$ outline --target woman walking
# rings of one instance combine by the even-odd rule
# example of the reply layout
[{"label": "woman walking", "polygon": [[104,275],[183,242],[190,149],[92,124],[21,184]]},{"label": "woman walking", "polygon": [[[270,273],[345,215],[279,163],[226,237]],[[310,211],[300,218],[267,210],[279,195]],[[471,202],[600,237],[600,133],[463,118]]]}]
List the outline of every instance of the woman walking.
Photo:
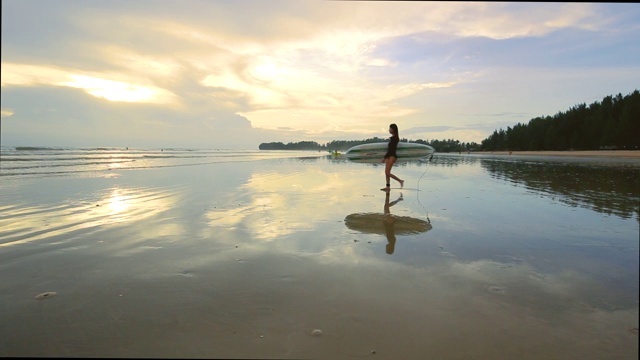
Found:
[{"label": "woman walking", "polygon": [[393,174],[391,172],[392,167],[395,163],[397,159],[397,155],[396,152],[399,141],[398,127],[394,122],[394,124],[390,124],[389,129],[390,134],[392,135],[389,141],[388,148],[387,152],[381,162],[385,164],[385,170],[386,186],[380,190],[390,192],[390,178],[392,178],[400,183],[401,187],[403,187],[404,181],[399,178]]}]

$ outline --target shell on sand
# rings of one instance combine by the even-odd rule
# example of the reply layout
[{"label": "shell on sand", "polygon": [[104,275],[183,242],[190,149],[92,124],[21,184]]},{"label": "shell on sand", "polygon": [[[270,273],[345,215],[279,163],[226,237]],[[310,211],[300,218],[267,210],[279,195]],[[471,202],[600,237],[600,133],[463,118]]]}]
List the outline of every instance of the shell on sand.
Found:
[{"label": "shell on sand", "polygon": [[495,294],[502,295],[506,294],[507,290],[506,287],[493,285],[494,286],[489,286],[486,290],[491,293]]},{"label": "shell on sand", "polygon": [[56,295],[58,293],[54,292],[44,292],[40,294],[39,294],[34,297],[34,299],[39,300],[46,299]]}]

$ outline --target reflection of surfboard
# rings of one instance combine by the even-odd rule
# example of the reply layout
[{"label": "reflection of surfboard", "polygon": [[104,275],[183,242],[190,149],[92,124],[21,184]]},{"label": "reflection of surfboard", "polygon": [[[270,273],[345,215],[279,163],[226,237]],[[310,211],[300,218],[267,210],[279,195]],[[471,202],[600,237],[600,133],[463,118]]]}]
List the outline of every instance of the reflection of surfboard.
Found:
[{"label": "reflection of surfboard", "polygon": [[345,223],[348,228],[359,232],[385,235],[388,225],[393,224],[393,231],[395,235],[405,235],[416,234],[428,231],[433,228],[430,223],[423,220],[410,217],[379,213],[356,213],[348,215],[345,219]]},{"label": "reflection of surfboard", "polygon": [[[358,145],[350,148],[344,155],[350,160],[358,162],[380,162],[386,153],[388,148],[388,142],[378,142],[376,143],[371,143]],[[396,153],[398,156],[397,161],[410,161],[423,159],[427,159],[434,154],[435,150],[432,146],[417,143],[399,142]]]}]

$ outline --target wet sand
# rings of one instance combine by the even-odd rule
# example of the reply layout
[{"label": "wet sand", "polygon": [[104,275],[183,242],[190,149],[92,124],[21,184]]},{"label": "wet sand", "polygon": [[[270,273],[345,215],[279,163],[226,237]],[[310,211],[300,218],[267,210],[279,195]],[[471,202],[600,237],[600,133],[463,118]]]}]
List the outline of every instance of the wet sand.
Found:
[{"label": "wet sand", "polygon": [[[0,185],[0,356],[41,357],[261,358],[306,359],[636,359],[638,354],[638,308],[637,283],[637,220],[560,202],[487,175],[479,161],[399,165],[394,172],[406,179],[405,190],[393,186],[389,196],[379,190],[383,181],[383,167],[318,158],[226,163],[188,167],[104,172],[93,176],[13,179]],[[357,217],[357,227],[347,221]]]},{"label": "wet sand", "polygon": [[602,150],[600,151],[503,151],[481,152],[471,152],[471,154],[476,154],[485,155],[489,154],[494,155],[515,155],[538,156],[547,156],[570,157],[586,157],[609,158],[629,158],[640,159],[640,150],[633,151],[631,150]]}]

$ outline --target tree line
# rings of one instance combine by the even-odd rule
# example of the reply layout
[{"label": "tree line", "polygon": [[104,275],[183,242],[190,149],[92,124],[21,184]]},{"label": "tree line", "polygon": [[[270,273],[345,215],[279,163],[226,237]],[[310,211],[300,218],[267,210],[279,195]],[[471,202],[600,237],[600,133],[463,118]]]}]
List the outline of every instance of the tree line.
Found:
[{"label": "tree line", "polygon": [[481,149],[485,151],[499,151],[503,150],[526,151],[555,150],[588,150],[621,149],[635,150],[640,149],[640,91],[636,90],[626,96],[619,95],[606,97],[600,102],[596,101],[588,106],[583,103],[577,105],[566,111],[550,116],[533,118],[526,124],[519,123],[506,129],[495,130],[492,135],[481,142]]},{"label": "tree line", "polygon": [[368,143],[389,141],[387,139],[386,139],[376,137],[363,140],[334,140],[325,144],[322,144],[312,141],[290,142],[286,144],[279,142],[263,143],[259,145],[259,150],[315,150],[338,151],[343,151],[357,145]]},{"label": "tree line", "polygon": [[[553,116],[537,117],[530,120],[527,124],[519,123],[505,130],[501,128],[478,144],[474,142],[467,143],[452,139],[434,140],[409,140],[404,137],[401,141],[430,145],[438,152],[497,151],[589,150],[616,149],[640,149],[640,92],[636,90],[626,96],[619,95],[606,97],[600,102],[594,102],[588,106],[584,103],[577,105],[566,111],[560,112]],[[362,140],[336,140],[323,144],[312,141],[290,142],[286,144],[281,142],[263,143],[259,145],[259,150],[298,150],[343,151],[357,145],[376,142],[387,142],[387,138],[374,137]]]},{"label": "tree line", "polygon": [[[259,150],[306,150],[329,151],[345,151],[354,146],[368,143],[383,142],[387,142],[388,138],[375,137],[362,140],[336,140],[323,144],[312,141],[289,142],[287,144],[280,142],[263,143],[259,145]],[[434,140],[430,141],[421,139],[415,140],[409,140],[405,138],[401,138],[401,142],[407,142],[423,144],[432,146],[438,152],[450,152],[473,151],[480,150],[480,146],[475,143],[467,143],[452,139]]]}]

